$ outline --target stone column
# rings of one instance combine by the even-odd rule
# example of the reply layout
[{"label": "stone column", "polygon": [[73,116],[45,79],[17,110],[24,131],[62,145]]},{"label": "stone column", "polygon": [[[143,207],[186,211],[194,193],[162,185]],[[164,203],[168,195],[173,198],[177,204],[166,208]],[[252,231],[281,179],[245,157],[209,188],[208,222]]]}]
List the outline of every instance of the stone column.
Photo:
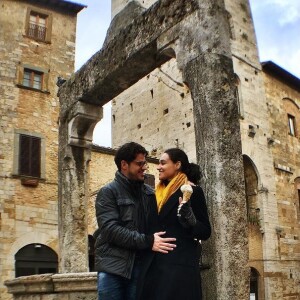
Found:
[{"label": "stone column", "polygon": [[247,233],[246,210],[245,192],[240,133],[237,102],[236,103],[234,80],[231,61],[225,57],[214,55],[208,57],[204,55],[187,64],[184,71],[185,79],[191,91],[193,100],[195,125],[197,158],[204,171],[204,188],[206,193],[213,231],[211,238],[204,246],[204,255],[212,269],[202,272],[204,291],[204,299],[217,300],[245,300],[249,298],[248,283],[249,279]]},{"label": "stone column", "polygon": [[204,181],[203,186],[206,193],[210,216],[213,229],[212,236],[203,246],[205,262],[209,263],[211,268],[202,272],[204,294],[202,299],[217,300],[249,300],[249,279],[247,225],[245,191],[240,126],[238,108],[238,102],[231,54],[229,26],[223,0],[200,0],[198,13],[185,22],[184,31],[181,31],[180,44],[177,50],[177,60],[182,71],[184,80],[190,89],[193,100],[197,158],[204,172]]},{"label": "stone column", "polygon": [[[77,102],[69,108],[65,105],[61,105],[60,121],[59,128],[59,218],[58,222],[60,255],[60,264],[59,262],[60,273],[65,273],[88,272],[88,242],[87,219],[88,183],[88,166],[90,159],[93,129],[97,123],[102,117],[102,107],[97,107],[93,105],[80,102]],[[60,95],[60,101],[63,102],[67,95]]]}]

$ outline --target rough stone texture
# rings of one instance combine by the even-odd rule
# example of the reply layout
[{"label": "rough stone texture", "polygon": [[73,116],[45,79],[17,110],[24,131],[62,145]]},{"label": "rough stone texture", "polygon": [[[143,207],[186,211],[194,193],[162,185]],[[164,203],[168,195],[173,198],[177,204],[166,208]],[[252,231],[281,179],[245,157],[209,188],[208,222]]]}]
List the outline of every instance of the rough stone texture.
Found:
[{"label": "rough stone texture", "polygon": [[117,95],[146,75],[156,67],[170,59],[163,55],[159,56],[157,52],[156,41],[158,36],[182,20],[197,8],[197,1],[163,0],[158,2],[148,10],[144,14],[137,18],[104,48],[98,52],[60,89],[60,93],[65,94],[68,90],[69,96],[61,105],[62,111],[64,111],[78,100],[99,105],[103,105]]},{"label": "rough stone texture", "polygon": [[[88,228],[87,223],[88,183],[88,166],[90,161],[91,151],[91,144],[93,128],[96,124],[97,110],[90,105],[82,103],[77,103],[68,113],[68,118],[66,118],[64,112],[61,112],[59,131],[59,153],[58,157],[59,167],[59,200],[58,218],[59,232],[60,254],[60,272],[88,272]],[[78,136],[76,140],[81,141],[78,145],[71,144],[68,138],[70,131],[71,124],[78,127],[72,131],[77,132]],[[81,113],[80,122],[74,122],[74,117],[75,119],[79,110]],[[62,104],[67,98],[60,97],[60,100]],[[98,113],[99,121],[102,115]],[[93,122],[89,122],[92,118]]]},{"label": "rough stone texture", "polygon": [[14,294],[14,299],[17,300],[68,300],[96,300],[97,298],[96,286],[97,278],[97,273],[80,273],[58,274],[49,274],[26,276],[5,282],[8,288],[10,293]]},{"label": "rough stone texture", "polygon": [[139,2],[140,5],[145,8],[148,8],[156,2],[156,0],[145,0],[141,1],[125,0],[112,0],[111,3],[112,20],[117,14],[122,13],[122,11],[127,4],[131,4],[133,2]]},{"label": "rough stone texture", "polygon": [[196,162],[195,137],[193,111],[193,104],[190,91],[183,82],[182,75],[177,66],[176,60],[172,59],[166,63],[160,68],[156,69],[147,76],[115,98],[112,102],[112,124],[113,130],[112,139],[114,148],[118,147],[126,141],[133,140],[143,144],[152,155],[159,157],[164,149],[170,148],[178,146],[187,152],[188,156],[192,161]]},{"label": "rough stone texture", "polygon": [[[209,271],[204,273],[204,287],[205,299],[247,299],[248,294],[247,285],[249,279],[247,266],[248,258],[247,237],[245,228],[246,220],[246,211],[241,150],[241,144],[237,108],[234,96],[234,88],[229,86],[233,81],[233,73],[230,73],[231,61],[224,57],[211,56],[200,58],[198,62],[193,62],[186,67],[185,78],[191,88],[194,104],[194,108],[195,126],[197,155],[204,172],[206,180],[204,186],[206,192],[210,214],[210,218],[213,225],[213,233],[208,243],[209,247],[207,254],[208,262],[212,267]],[[208,282],[216,282],[216,287],[212,286]],[[215,76],[216,72],[223,76]],[[198,91],[200,85],[204,88]],[[216,90],[215,86],[222,87]]]},{"label": "rough stone texture", "polygon": [[120,13],[113,18],[110,25],[105,38],[104,45],[106,45],[111,41],[112,41],[114,37],[118,35],[120,31],[128,26],[132,21],[133,20],[140,15],[146,10],[139,2],[135,1],[130,1],[127,6],[123,9],[122,9]]}]

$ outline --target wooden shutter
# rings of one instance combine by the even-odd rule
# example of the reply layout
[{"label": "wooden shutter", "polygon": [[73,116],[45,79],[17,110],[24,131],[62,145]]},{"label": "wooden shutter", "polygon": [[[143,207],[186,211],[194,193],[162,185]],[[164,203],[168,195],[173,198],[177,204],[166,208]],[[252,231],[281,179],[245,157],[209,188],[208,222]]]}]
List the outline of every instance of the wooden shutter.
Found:
[{"label": "wooden shutter", "polygon": [[25,135],[20,135],[20,142],[19,147],[20,145],[19,154],[19,175],[24,175],[34,177],[40,177],[40,173],[41,157],[41,139],[37,137]]}]

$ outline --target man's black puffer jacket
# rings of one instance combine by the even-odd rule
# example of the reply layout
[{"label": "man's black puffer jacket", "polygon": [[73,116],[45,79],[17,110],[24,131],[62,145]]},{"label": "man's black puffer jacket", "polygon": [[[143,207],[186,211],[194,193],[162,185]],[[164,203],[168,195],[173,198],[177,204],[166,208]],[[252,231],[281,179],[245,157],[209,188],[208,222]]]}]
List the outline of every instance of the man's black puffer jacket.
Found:
[{"label": "man's black puffer jacket", "polygon": [[[131,278],[131,274],[137,250],[151,249],[153,244],[154,238],[153,234],[157,226],[157,209],[154,191],[150,186],[142,183],[138,184],[134,184],[119,172],[116,172],[115,180],[101,188],[97,196],[96,203],[96,215],[99,228],[95,246],[95,270],[98,271],[119,275],[126,278]],[[145,218],[145,233],[139,233],[137,230],[137,219],[135,207],[137,201],[142,201]]]}]

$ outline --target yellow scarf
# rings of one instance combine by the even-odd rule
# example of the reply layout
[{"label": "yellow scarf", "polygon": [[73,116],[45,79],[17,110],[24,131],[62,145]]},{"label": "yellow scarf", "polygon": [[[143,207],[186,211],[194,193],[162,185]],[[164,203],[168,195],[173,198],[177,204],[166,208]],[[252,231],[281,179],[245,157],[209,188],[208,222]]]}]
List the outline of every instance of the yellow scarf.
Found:
[{"label": "yellow scarf", "polygon": [[172,194],[177,191],[177,189],[187,182],[187,176],[183,173],[180,172],[171,180],[167,186],[161,181],[159,183],[156,187],[156,191],[155,191],[158,210],[159,213],[163,206],[167,201]]}]

